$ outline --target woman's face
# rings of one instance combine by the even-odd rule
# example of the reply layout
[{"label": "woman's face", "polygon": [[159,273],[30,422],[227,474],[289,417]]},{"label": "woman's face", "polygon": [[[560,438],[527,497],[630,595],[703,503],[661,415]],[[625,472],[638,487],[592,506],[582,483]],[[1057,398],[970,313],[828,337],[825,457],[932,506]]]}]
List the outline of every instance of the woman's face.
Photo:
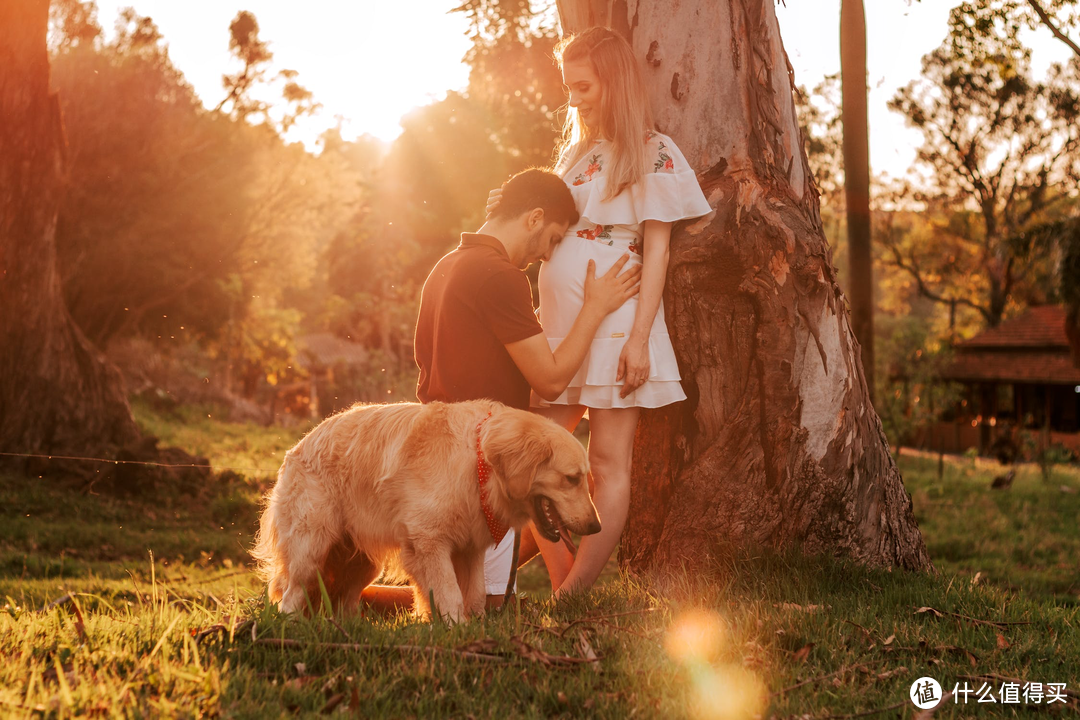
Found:
[{"label": "woman's face", "polygon": [[563,85],[569,96],[569,105],[577,110],[584,124],[591,129],[599,128],[600,122],[600,106],[602,94],[602,86],[588,58],[584,59],[564,62],[562,69]]}]

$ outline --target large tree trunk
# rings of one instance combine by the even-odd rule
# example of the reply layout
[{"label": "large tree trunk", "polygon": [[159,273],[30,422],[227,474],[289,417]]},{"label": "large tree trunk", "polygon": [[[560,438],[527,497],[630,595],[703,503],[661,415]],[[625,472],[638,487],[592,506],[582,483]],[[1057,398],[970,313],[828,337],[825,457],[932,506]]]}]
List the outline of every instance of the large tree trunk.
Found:
[{"label": "large tree trunk", "polygon": [[871,400],[874,392],[874,353],[873,320],[874,310],[870,202],[870,178],[868,136],[867,97],[866,25],[863,0],[842,0],[840,41],[842,78],[842,103],[843,149],[849,266],[849,290],[852,328],[861,348],[862,365]]},{"label": "large tree trunk", "polygon": [[[0,452],[55,455],[111,453],[140,439],[124,394],[121,376],[89,343],[72,320],[64,303],[55,261],[55,231],[64,173],[64,142],[58,98],[49,89],[49,65],[46,43],[49,0],[6,0],[0,4],[0,274]],[[10,465],[12,459],[5,455],[0,461]],[[26,467],[25,457],[14,461]],[[95,467],[83,465],[92,476]]]},{"label": "large tree trunk", "polygon": [[858,353],[821,224],[817,192],[808,168],[795,115],[790,72],[771,0],[687,1],[558,0],[564,30],[571,32],[599,23],[625,33],[641,59],[661,131],[671,134],[695,167],[715,213],[676,230],[664,303],[688,398],[683,404],[644,414],[635,447],[633,497],[620,560],[632,569],[703,565],[714,554],[740,545],[801,546],[804,551],[830,553],[871,565],[926,569],[933,568],[878,418],[870,402]]}]

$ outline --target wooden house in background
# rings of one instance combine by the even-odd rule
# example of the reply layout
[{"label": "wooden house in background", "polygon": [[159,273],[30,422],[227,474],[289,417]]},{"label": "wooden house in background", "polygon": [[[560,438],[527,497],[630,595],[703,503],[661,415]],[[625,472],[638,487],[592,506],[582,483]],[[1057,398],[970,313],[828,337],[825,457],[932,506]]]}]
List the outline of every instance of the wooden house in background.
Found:
[{"label": "wooden house in background", "polygon": [[369,359],[369,352],[364,346],[339,337],[331,333],[322,332],[305,335],[298,338],[299,351],[299,363],[308,373],[307,386],[310,418],[319,419],[336,411],[348,407],[359,398],[344,396],[339,390],[339,378],[335,377],[335,373],[348,373],[351,369],[364,367]]},{"label": "wooden house in background", "polygon": [[962,403],[942,421],[934,424],[925,440],[928,449],[962,453],[973,446],[985,454],[1000,436],[1014,436],[1025,429],[1041,438],[1040,443],[1060,444],[1080,455],[1080,369],[1074,361],[1066,331],[1066,310],[1061,306],[1035,306],[1021,314],[956,345],[954,359],[941,378],[960,383],[965,387]]}]

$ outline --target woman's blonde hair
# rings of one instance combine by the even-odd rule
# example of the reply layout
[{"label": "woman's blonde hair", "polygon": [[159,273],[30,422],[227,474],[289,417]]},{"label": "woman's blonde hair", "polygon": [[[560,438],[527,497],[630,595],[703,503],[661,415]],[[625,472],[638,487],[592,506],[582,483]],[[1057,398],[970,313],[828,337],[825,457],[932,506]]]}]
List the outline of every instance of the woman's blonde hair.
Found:
[{"label": "woman's blonde hair", "polygon": [[598,138],[608,139],[612,146],[612,156],[606,169],[607,185],[604,199],[611,199],[642,178],[647,160],[646,136],[654,126],[651,109],[638,63],[628,42],[615,32],[605,27],[594,27],[563,39],[555,46],[555,57],[561,69],[566,62],[575,62],[587,59],[599,80],[602,90],[599,128],[590,129],[584,124],[576,108],[568,107],[558,150],[557,171],[564,175],[587,151],[588,146]]}]

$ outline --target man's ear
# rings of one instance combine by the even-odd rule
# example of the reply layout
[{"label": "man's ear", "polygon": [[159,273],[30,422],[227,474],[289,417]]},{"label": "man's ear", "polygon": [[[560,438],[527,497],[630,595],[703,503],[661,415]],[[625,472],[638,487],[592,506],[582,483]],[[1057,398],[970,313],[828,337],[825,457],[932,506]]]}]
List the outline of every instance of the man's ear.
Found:
[{"label": "man's ear", "polygon": [[530,232],[534,232],[543,226],[544,222],[544,210],[541,208],[535,208],[530,211],[526,217],[526,224],[527,228]]},{"label": "man's ear", "polygon": [[503,481],[506,492],[511,499],[522,500],[528,497],[539,465],[551,458],[554,453],[546,433],[537,431],[537,427],[521,422],[507,413],[491,418],[484,443],[484,452],[495,471]]}]

